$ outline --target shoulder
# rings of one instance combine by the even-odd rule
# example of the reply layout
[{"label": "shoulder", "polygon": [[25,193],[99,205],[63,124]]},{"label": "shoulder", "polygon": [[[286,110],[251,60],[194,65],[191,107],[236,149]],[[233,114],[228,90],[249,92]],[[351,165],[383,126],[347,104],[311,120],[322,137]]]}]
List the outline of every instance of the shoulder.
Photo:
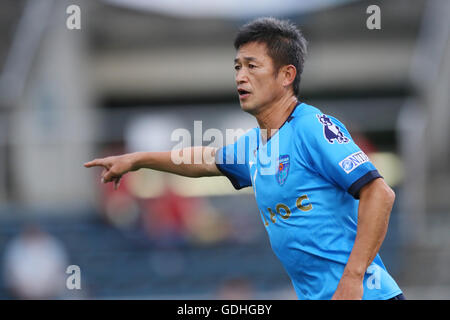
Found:
[{"label": "shoulder", "polygon": [[303,103],[298,106],[298,110],[296,110],[290,123],[296,133],[301,135],[311,133],[311,130],[321,129],[323,126],[320,120],[324,115],[321,110],[313,106]]},{"label": "shoulder", "polygon": [[[249,147],[247,146],[252,146],[257,143],[259,132],[259,128],[253,128],[246,131],[246,132],[239,136],[234,140],[235,142],[230,144],[236,144],[239,146],[244,146]],[[229,138],[232,138],[227,136],[226,138],[227,142]]]},{"label": "shoulder", "polygon": [[259,128],[257,127],[250,129],[243,134],[243,136],[251,137],[254,138],[252,137],[257,137],[259,132]]},{"label": "shoulder", "polygon": [[347,136],[349,135],[347,130],[343,124],[339,120],[332,116],[325,114],[317,108],[306,104],[300,105],[301,109],[296,113],[291,122],[293,129],[298,137],[300,137],[302,141],[315,140],[319,139],[321,141],[324,139],[330,143],[333,143],[333,140],[338,140],[339,143],[344,143],[348,142]]},{"label": "shoulder", "polygon": [[219,148],[217,154],[221,154],[222,151],[226,157],[230,157],[237,154],[239,156],[243,155],[248,150],[256,148],[258,141],[258,128],[252,128],[243,133],[238,134],[234,133],[227,132],[225,139],[225,144],[223,147]]}]

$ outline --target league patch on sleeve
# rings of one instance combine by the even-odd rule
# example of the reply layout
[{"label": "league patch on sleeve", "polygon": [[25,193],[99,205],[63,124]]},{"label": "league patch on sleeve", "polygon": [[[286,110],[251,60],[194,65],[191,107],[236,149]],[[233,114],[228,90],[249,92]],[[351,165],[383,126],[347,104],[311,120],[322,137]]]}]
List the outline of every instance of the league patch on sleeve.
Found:
[{"label": "league patch on sleeve", "polygon": [[319,121],[323,126],[324,130],[324,136],[327,141],[331,144],[333,144],[336,140],[339,144],[348,143],[349,139],[345,136],[343,132],[340,131],[340,128],[333,123],[330,118],[325,115],[316,114]]},{"label": "league patch on sleeve", "polygon": [[350,155],[341,161],[339,163],[340,167],[348,174],[362,164],[370,161],[368,157],[363,151],[359,151]]}]

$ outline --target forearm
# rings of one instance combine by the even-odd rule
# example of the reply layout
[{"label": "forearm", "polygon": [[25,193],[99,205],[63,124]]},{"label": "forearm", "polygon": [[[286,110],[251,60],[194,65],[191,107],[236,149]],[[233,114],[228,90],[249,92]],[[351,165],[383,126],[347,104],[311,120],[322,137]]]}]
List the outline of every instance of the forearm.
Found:
[{"label": "forearm", "polygon": [[395,197],[393,191],[386,185],[382,179],[376,179],[366,189],[361,191],[361,194],[358,211],[358,216],[357,233],[352,251],[345,269],[344,274],[355,276],[363,279],[366,270],[373,260],[378,252],[385,237],[387,231],[390,214]]},{"label": "forearm", "polygon": [[133,169],[138,170],[144,168],[167,172],[188,177],[193,177],[214,176],[221,175],[215,164],[215,148],[207,147],[191,147],[178,150],[163,152],[138,152],[130,154],[133,162]]}]

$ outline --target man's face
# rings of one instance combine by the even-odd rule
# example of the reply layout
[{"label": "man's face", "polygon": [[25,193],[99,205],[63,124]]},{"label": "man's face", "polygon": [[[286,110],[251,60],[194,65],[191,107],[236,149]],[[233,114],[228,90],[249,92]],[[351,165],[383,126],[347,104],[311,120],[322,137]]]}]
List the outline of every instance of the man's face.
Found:
[{"label": "man's face", "polygon": [[241,108],[245,111],[255,115],[262,110],[272,102],[282,95],[283,86],[280,79],[276,75],[272,59],[267,54],[266,45],[263,43],[251,42],[241,46],[237,52],[235,60],[235,78],[237,86]]}]

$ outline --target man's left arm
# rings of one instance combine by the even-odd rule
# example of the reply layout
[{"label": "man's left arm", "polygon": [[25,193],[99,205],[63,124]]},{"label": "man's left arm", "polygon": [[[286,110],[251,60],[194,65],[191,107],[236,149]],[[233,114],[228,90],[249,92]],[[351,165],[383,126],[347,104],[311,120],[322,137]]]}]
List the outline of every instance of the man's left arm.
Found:
[{"label": "man's left arm", "polygon": [[363,291],[363,281],[366,270],[377,254],[385,237],[387,231],[390,214],[395,198],[395,193],[385,182],[383,178],[378,178],[361,187],[360,194],[360,199],[358,213],[357,232],[353,248],[341,279],[335,292],[332,299],[343,299],[347,300],[354,299],[362,299]]}]

